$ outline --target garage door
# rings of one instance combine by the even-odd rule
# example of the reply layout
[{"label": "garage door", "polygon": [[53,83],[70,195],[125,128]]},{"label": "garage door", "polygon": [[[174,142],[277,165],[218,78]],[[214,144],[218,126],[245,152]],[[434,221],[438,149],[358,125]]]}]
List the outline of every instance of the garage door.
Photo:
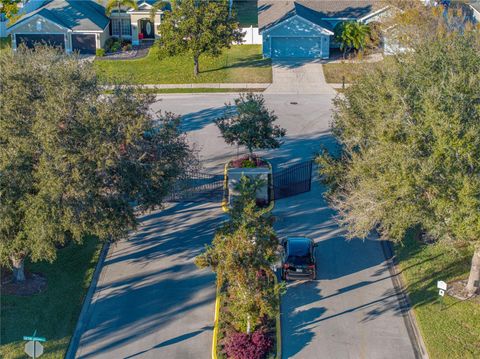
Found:
[{"label": "garage door", "polygon": [[65,50],[65,43],[63,34],[15,34],[17,46],[23,44],[29,48],[33,48],[37,44],[48,45],[56,47],[60,47]]},{"label": "garage door", "polygon": [[72,34],[72,47],[73,51],[77,51],[81,53],[91,54],[95,54],[96,50],[96,39],[95,34]]},{"label": "garage door", "polygon": [[325,43],[327,39],[323,37],[271,37],[271,56],[275,58],[290,58],[294,57],[299,58],[319,58],[323,57],[322,48],[322,38]]}]

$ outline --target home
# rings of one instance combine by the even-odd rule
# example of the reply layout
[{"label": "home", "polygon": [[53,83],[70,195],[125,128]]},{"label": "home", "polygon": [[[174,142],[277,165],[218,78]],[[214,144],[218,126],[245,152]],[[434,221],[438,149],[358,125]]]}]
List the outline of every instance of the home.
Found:
[{"label": "home", "polygon": [[316,58],[327,59],[330,55],[330,49],[338,46],[333,40],[335,26],[341,22],[350,21],[357,21],[367,24],[372,22],[381,21],[382,17],[387,16],[390,8],[383,1],[373,0],[343,0],[339,1],[323,0],[297,0],[293,1],[275,0],[258,0],[258,15],[259,29],[263,37],[263,56],[271,58]]},{"label": "home", "polygon": [[139,0],[136,9],[126,8],[115,10],[108,17],[103,5],[93,0],[49,0],[44,2],[34,10],[24,14],[17,22],[10,26],[7,30],[12,35],[12,48],[16,49],[20,44],[24,44],[28,47],[32,47],[37,43],[44,43],[63,48],[67,53],[76,52],[94,54],[96,49],[103,48],[107,39],[113,36],[131,40],[133,45],[137,45],[142,41],[154,40],[158,35],[158,28],[164,8],[155,11],[153,20],[151,14],[152,8],[156,0]]}]

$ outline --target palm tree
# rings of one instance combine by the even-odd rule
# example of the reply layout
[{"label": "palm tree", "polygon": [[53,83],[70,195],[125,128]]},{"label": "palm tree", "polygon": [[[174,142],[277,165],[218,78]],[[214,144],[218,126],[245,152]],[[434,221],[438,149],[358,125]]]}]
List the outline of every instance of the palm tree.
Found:
[{"label": "palm tree", "polygon": [[[121,12],[122,7],[126,8],[130,8],[137,9],[138,7],[137,2],[134,0],[108,0],[105,6],[106,12],[106,13],[109,17],[115,9],[119,15]],[[121,43],[122,37],[122,27],[120,26],[119,38]]]},{"label": "palm tree", "polygon": [[364,48],[366,44],[367,36],[369,34],[370,30],[368,25],[354,21],[350,21],[339,24],[335,30],[335,36],[336,40],[341,42],[340,49],[344,51],[343,54],[344,59],[347,51],[353,48],[358,51]]}]

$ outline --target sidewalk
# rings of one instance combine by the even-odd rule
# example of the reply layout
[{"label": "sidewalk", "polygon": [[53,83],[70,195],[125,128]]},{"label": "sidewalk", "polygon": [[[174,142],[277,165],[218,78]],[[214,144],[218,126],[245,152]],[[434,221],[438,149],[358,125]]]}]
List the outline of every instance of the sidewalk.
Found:
[{"label": "sidewalk", "polygon": [[[194,89],[199,88],[209,88],[232,89],[265,89],[272,84],[269,83],[191,83],[187,84],[149,84],[127,85],[124,86],[132,86],[137,88],[150,89],[171,89],[190,88]],[[115,87],[110,85],[105,87],[106,90],[110,90]]]}]

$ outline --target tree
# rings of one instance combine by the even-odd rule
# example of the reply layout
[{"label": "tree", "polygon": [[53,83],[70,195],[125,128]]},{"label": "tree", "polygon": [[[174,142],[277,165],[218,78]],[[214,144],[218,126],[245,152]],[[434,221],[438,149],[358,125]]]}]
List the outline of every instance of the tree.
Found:
[{"label": "tree", "polygon": [[0,149],[0,264],[12,267],[16,281],[24,281],[23,263],[27,257],[34,261],[44,260],[53,261],[56,256],[56,246],[72,240],[80,243],[85,235],[92,235],[104,240],[114,241],[126,237],[129,230],[136,226],[133,203],[138,203],[137,210],[142,211],[161,204],[173,183],[188,165],[191,152],[184,136],[179,129],[179,117],[166,113],[156,118],[149,112],[153,97],[136,93],[127,88],[117,88],[111,96],[104,96],[92,65],[47,47],[37,47],[34,51],[21,47],[15,52],[0,55]]},{"label": "tree", "polygon": [[[115,9],[117,13],[119,15],[120,15],[122,10],[122,8],[137,9],[138,9],[137,1],[135,0],[108,0],[106,4],[105,5],[105,11],[108,16],[110,16]],[[122,40],[122,29],[120,25],[119,39]]]},{"label": "tree", "polygon": [[219,56],[224,48],[229,48],[233,42],[240,43],[243,35],[234,16],[230,16],[229,11],[229,6],[227,0],[206,0],[202,1],[192,0],[172,0],[172,11],[166,11],[159,27],[160,36],[158,43],[161,53],[170,56],[188,53],[193,58],[194,68],[194,75],[197,76],[199,72],[199,59],[202,54],[206,54],[212,56]]},{"label": "tree", "polygon": [[355,21],[349,21],[347,22],[343,22],[338,24],[335,29],[335,40],[340,43],[340,49],[344,51],[343,55],[344,59],[346,52],[352,49],[359,51],[364,49],[366,44],[370,29],[369,29],[368,25]]},{"label": "tree", "polygon": [[344,97],[336,99],[333,131],[341,146],[341,157],[335,157],[325,152],[318,159],[324,179],[330,186],[330,199],[339,213],[339,220],[348,230],[350,236],[365,237],[374,229],[386,238],[401,242],[409,230],[419,228],[433,238],[450,246],[468,243],[475,249],[467,289],[471,295],[476,291],[475,282],[480,280],[480,76],[480,34],[466,29],[462,32],[452,31],[439,31],[433,34],[425,34],[423,42],[417,41],[411,43],[412,51],[386,60],[383,65],[364,73],[345,93]]},{"label": "tree", "polygon": [[228,310],[232,315],[233,323],[237,330],[250,334],[265,316],[273,318],[279,309],[278,296],[280,288],[274,281],[275,274],[272,269],[277,257],[276,252],[278,241],[272,226],[273,222],[272,216],[268,210],[258,208],[255,199],[256,188],[262,184],[253,182],[247,177],[242,177],[239,190],[240,196],[235,202],[230,214],[230,220],[217,230],[213,243],[206,248],[205,252],[196,258],[196,263],[200,268],[211,267],[216,273],[218,282],[226,285],[228,294],[230,298]]},{"label": "tree", "polygon": [[14,19],[16,14],[18,13],[18,5],[20,2],[20,0],[1,0],[0,3],[0,14],[5,14],[6,19]]},{"label": "tree", "polygon": [[251,158],[255,149],[272,149],[280,147],[282,143],[279,139],[285,136],[286,130],[277,125],[272,124],[277,120],[277,116],[266,108],[264,97],[260,94],[249,93],[241,95],[234,100],[236,106],[233,106],[229,103],[223,117],[216,119],[215,122],[227,144],[246,146]]}]

